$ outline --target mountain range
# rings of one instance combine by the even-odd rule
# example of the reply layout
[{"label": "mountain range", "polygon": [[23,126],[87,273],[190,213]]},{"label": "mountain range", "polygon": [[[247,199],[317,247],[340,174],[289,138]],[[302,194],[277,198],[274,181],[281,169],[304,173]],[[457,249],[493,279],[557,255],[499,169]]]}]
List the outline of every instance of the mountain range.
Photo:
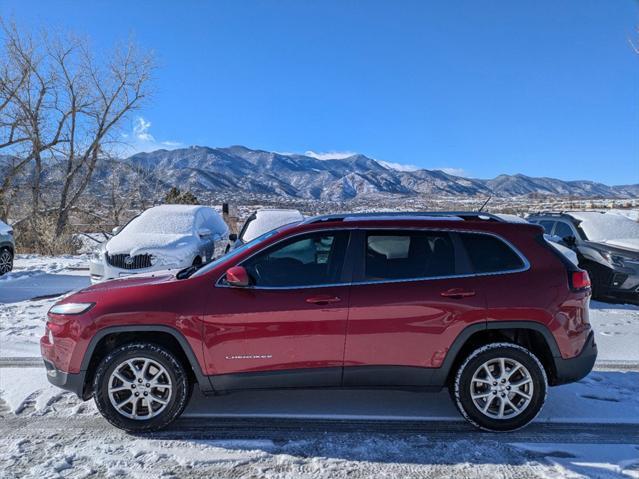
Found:
[{"label": "mountain range", "polygon": [[193,146],[187,148],[139,153],[127,158],[126,162],[157,177],[163,184],[189,190],[195,193],[235,193],[333,201],[394,196],[431,196],[466,197],[495,196],[499,197],[540,196],[626,198],[639,198],[639,184],[615,186],[585,180],[567,181],[544,177],[531,177],[520,174],[512,175],[500,175],[492,179],[478,179],[456,176],[440,170],[417,169],[409,171],[397,169],[377,160],[358,154],[346,158],[322,159],[301,154],[285,154],[251,149],[241,146],[218,148]]}]

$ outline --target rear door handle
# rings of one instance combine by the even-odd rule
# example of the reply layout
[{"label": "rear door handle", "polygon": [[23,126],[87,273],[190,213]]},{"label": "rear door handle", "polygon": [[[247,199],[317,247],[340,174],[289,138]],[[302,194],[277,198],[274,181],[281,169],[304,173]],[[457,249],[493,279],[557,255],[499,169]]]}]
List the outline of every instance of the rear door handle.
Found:
[{"label": "rear door handle", "polygon": [[307,298],[305,302],[318,305],[325,305],[340,302],[341,298],[336,296],[322,295],[318,295],[320,296],[315,296]]},{"label": "rear door handle", "polygon": [[443,297],[458,299],[475,296],[476,292],[472,290],[466,290],[459,288],[455,288],[439,293]]}]

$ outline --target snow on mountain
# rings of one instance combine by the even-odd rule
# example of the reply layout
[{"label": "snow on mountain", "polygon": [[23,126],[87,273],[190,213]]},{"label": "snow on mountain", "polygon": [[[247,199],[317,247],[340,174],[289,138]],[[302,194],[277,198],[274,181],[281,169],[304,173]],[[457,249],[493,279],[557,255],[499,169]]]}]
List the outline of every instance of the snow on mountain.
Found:
[{"label": "snow on mountain", "polygon": [[340,153],[319,153],[309,152],[305,154],[281,153],[250,149],[242,146],[219,148],[193,146],[188,148],[139,153],[125,160],[136,167],[147,170],[168,186],[177,186],[201,193],[241,191],[245,194],[281,196],[300,199],[337,200],[393,195],[412,196],[425,196],[430,195],[467,197],[491,195],[505,197],[532,195],[621,198],[639,195],[639,185],[609,186],[591,181],[566,181],[550,178],[535,178],[522,175],[501,175],[493,179],[485,180],[461,177],[439,170],[419,169],[375,160],[360,154]]}]

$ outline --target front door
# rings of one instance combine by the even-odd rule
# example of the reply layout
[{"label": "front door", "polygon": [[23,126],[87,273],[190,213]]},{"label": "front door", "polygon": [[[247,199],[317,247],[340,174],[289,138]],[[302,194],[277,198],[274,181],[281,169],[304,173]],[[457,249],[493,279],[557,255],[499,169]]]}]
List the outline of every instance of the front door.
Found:
[{"label": "front door", "polygon": [[349,235],[346,231],[322,232],[299,235],[271,246],[244,261],[241,265],[246,268],[251,279],[251,286],[244,288],[231,287],[222,280],[211,297],[205,321],[205,351],[207,372],[211,374],[214,387],[222,389],[274,387],[337,386],[341,380],[349,300],[349,272],[343,271]]},{"label": "front door", "polygon": [[345,354],[344,385],[387,385],[428,386],[433,368],[440,368],[452,342],[468,324],[485,321],[485,302],[479,281],[470,274],[471,267],[456,234],[441,231],[419,230],[373,230],[359,233],[361,256],[360,266],[356,271],[351,290],[351,304]]}]

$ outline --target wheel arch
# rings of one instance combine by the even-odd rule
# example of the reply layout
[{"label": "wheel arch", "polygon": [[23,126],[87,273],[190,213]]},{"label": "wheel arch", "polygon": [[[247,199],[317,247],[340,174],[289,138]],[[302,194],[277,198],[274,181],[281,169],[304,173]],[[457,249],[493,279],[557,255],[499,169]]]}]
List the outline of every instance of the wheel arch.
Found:
[{"label": "wheel arch", "polygon": [[0,242],[0,250],[6,248],[10,251],[12,255],[15,255],[15,251],[13,243],[9,242],[10,241],[6,241],[4,242]]},{"label": "wheel arch", "polygon": [[210,380],[203,373],[194,351],[182,333],[174,328],[162,325],[141,325],[137,326],[118,326],[108,327],[100,330],[93,336],[84,354],[81,365],[82,382],[83,386],[81,394],[82,399],[87,399],[92,395],[91,387],[93,376],[101,359],[112,349],[126,343],[137,341],[145,341],[169,348],[176,354],[187,370],[191,379],[196,381],[203,392],[207,392],[211,390]]},{"label": "wheel arch", "polygon": [[453,378],[457,369],[468,355],[477,348],[493,342],[510,342],[525,347],[538,357],[544,368],[551,385],[556,384],[557,372],[554,359],[561,356],[556,340],[548,328],[543,324],[531,321],[514,321],[497,321],[471,325],[465,328],[454,341],[447,354],[442,366],[436,374],[441,384],[449,384]]}]

